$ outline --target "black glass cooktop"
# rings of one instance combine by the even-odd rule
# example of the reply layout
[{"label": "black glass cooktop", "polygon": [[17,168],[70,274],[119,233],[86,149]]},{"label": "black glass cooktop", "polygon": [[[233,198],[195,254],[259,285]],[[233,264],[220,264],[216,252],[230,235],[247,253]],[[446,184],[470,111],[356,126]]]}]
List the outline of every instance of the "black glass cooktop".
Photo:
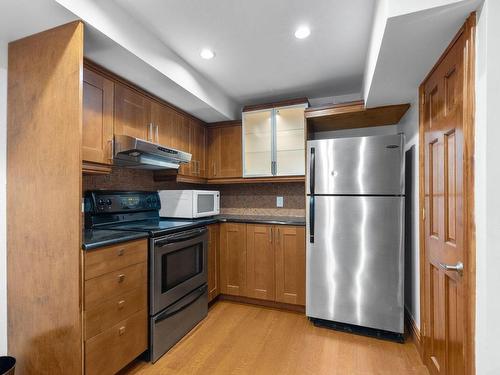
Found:
[{"label": "black glass cooktop", "polygon": [[162,218],[158,219],[136,221],[118,224],[111,224],[105,226],[106,229],[130,231],[148,232],[151,237],[156,237],[189,229],[210,224],[216,222],[217,220],[213,218],[208,218],[188,220],[178,219],[171,219]]}]

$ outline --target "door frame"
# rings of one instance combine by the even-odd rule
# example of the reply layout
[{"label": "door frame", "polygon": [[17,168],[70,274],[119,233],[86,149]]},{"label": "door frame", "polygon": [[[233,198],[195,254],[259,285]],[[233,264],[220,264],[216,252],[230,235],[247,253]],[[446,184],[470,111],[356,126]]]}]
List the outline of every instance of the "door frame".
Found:
[{"label": "door frame", "polygon": [[476,290],[476,255],[474,201],[474,157],[475,97],[475,51],[476,11],[470,15],[419,87],[419,202],[420,282],[421,350],[420,354],[426,366],[426,343],[429,318],[427,314],[428,308],[425,297],[429,292],[426,287],[425,270],[426,249],[425,244],[425,154],[424,103],[424,85],[459,37],[465,34],[464,79],[463,129],[464,145],[463,151],[464,163],[463,173],[464,241],[464,309],[466,318],[464,340],[464,351],[466,367],[465,374],[470,375],[475,375],[475,312]]}]

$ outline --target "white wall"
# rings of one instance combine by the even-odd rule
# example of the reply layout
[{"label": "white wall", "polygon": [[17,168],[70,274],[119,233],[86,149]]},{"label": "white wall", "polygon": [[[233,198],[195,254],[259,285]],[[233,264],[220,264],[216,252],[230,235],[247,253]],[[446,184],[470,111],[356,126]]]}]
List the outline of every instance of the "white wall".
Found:
[{"label": "white wall", "polygon": [[0,355],[5,355],[7,352],[7,317],[6,284],[6,208],[5,204],[6,194],[6,116],[7,76],[7,45],[0,40]]},{"label": "white wall", "polygon": [[406,141],[405,152],[413,147],[413,162],[411,167],[411,171],[405,171],[411,174],[413,186],[406,186],[406,193],[412,195],[412,211],[410,221],[412,226],[405,228],[406,234],[410,240],[406,245],[405,260],[405,306],[415,322],[418,328],[420,328],[420,301],[419,252],[419,188],[418,181],[419,177],[418,152],[419,145],[418,138],[419,121],[418,104],[418,92],[416,87],[415,92],[415,99],[411,104],[410,108],[398,126],[400,132],[405,133]]},{"label": "white wall", "polygon": [[478,375],[500,375],[500,361],[498,339],[500,335],[500,326],[498,322],[500,315],[500,273],[498,269],[500,262],[500,150],[498,144],[500,137],[500,33],[500,0],[486,0],[482,10],[478,10],[476,81],[476,143],[475,168],[476,254],[476,369]]}]

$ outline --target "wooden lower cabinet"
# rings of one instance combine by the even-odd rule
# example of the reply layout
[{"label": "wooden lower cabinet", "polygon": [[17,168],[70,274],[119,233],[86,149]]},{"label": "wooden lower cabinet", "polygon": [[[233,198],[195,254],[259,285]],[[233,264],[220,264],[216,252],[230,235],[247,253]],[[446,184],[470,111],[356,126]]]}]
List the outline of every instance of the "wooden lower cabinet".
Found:
[{"label": "wooden lower cabinet", "polygon": [[208,298],[209,302],[211,301],[219,295],[220,291],[219,271],[220,267],[220,250],[219,231],[220,227],[219,224],[213,224],[208,226],[209,231],[208,250]]},{"label": "wooden lower cabinet", "polygon": [[305,228],[301,226],[255,224],[221,223],[220,228],[220,294],[239,296],[296,305],[305,305]]},{"label": "wooden lower cabinet", "polygon": [[221,223],[220,228],[220,293],[225,294],[239,296],[246,296],[246,278],[247,274],[246,241],[246,224],[236,223]]},{"label": "wooden lower cabinet", "polygon": [[97,374],[101,375],[114,374],[136,358],[148,348],[147,260],[147,254],[148,244],[146,238],[121,244],[112,245],[84,252],[84,351],[85,375]]},{"label": "wooden lower cabinet", "polygon": [[246,224],[246,239],[247,255],[246,259],[247,267],[247,280],[246,297],[275,301],[275,260],[273,238],[274,229],[271,225]]},{"label": "wooden lower cabinet", "polygon": [[275,264],[276,286],[276,301],[284,303],[300,305],[305,305],[305,288],[306,284],[305,275],[306,264],[305,237],[305,227],[280,225],[274,227],[275,235]]}]

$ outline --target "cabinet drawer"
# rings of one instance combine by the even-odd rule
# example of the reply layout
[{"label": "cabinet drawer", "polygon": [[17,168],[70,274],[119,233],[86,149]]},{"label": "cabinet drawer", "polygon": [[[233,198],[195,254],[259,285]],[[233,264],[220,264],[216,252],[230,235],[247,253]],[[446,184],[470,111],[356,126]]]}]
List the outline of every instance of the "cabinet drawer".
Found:
[{"label": "cabinet drawer", "polygon": [[147,308],[136,313],[127,319],[120,322],[109,329],[86,341],[85,346],[85,375],[91,375],[96,374],[101,375],[114,374],[133,360],[147,349],[148,332],[147,317]]},{"label": "cabinet drawer", "polygon": [[98,276],[121,269],[130,265],[145,262],[147,261],[147,240],[143,239],[105,247],[94,250],[88,251],[85,254],[85,280],[91,279]]},{"label": "cabinet drawer", "polygon": [[139,311],[147,308],[147,289],[146,284],[143,286],[135,289],[131,291],[112,298],[86,311],[85,312],[85,338],[88,339],[102,332],[135,313]]},{"label": "cabinet drawer", "polygon": [[90,310],[109,299],[130,291],[133,289],[143,287],[147,284],[147,263],[140,263],[85,281],[85,310]]}]

